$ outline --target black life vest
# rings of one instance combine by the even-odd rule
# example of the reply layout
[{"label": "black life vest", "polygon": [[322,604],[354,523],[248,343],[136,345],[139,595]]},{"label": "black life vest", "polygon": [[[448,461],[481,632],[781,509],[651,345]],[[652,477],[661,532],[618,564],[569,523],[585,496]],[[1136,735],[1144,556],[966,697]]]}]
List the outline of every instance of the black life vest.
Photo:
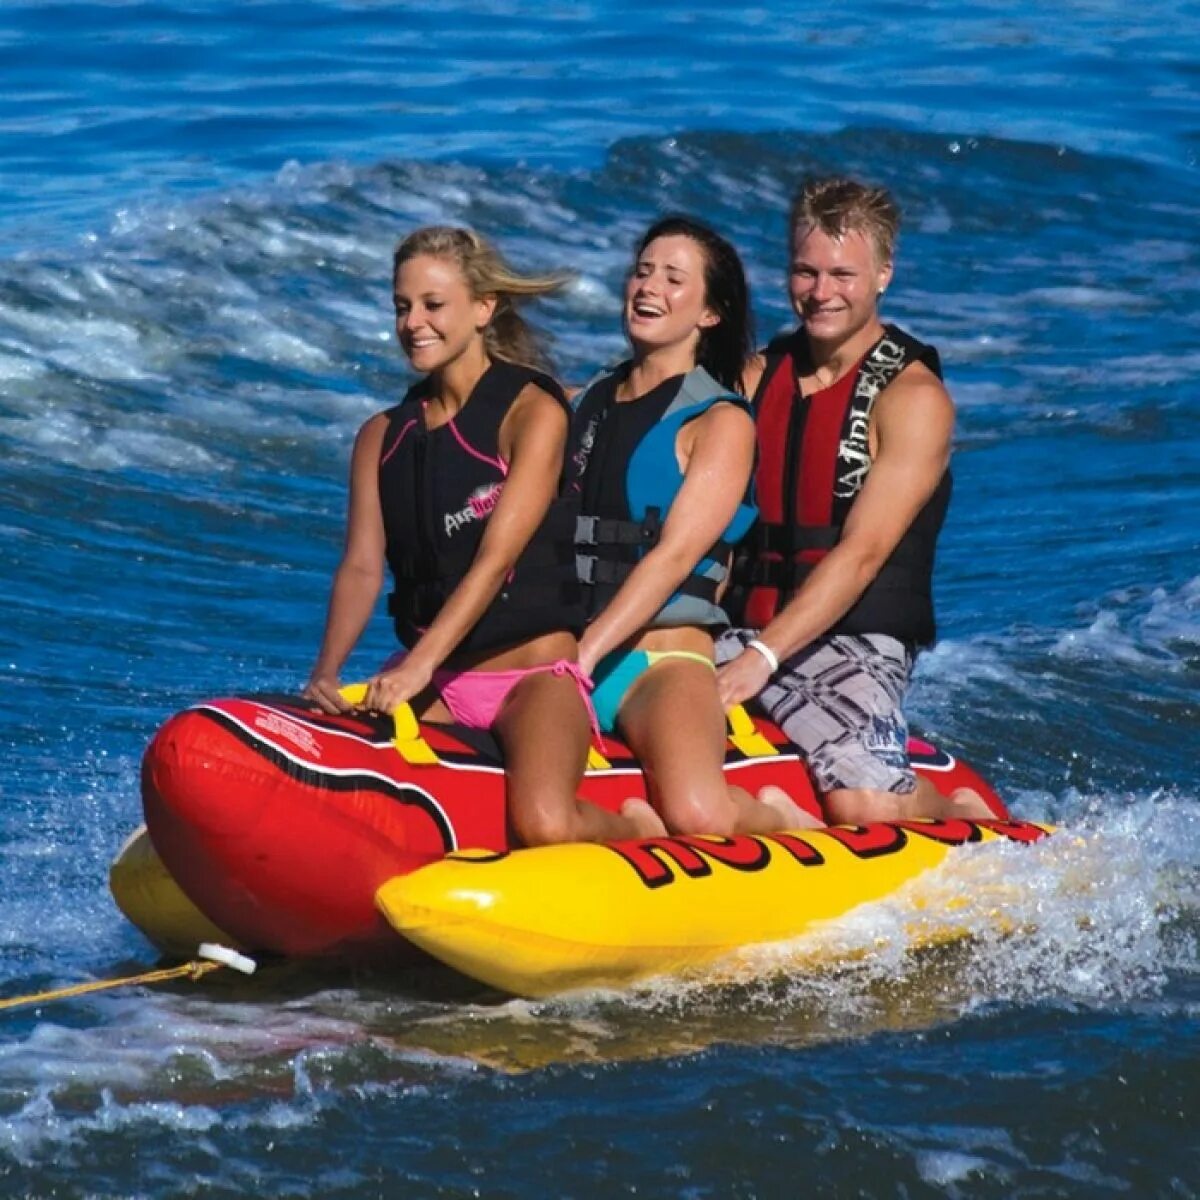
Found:
[{"label": "black life vest", "polygon": [[[870,469],[869,418],[876,398],[912,361],[922,362],[941,379],[938,351],[889,324],[884,333],[850,375],[811,397],[798,394],[796,379],[812,373],[810,350],[802,328],[774,340],[767,348],[765,370],[754,399],[759,452],[755,482],[760,518],[739,555],[738,578],[746,593],[744,623],[761,628],[781,609],[813,568],[840,539],[844,524]],[[859,600],[827,634],[886,634],[915,645],[932,644],[936,632],[931,588],[936,541],[950,500],[951,478],[947,470],[933,494]]]},{"label": "black life vest", "polygon": [[[421,380],[389,414],[382,446],[378,479],[386,538],[386,558],[396,584],[387,604],[399,640],[411,647],[440,610],[475,558],[488,518],[497,503],[508,467],[499,454],[499,431],[503,419],[524,387],[533,382],[568,407],[562,388],[547,375],[517,364],[494,360],[458,414],[443,426],[427,431],[423,415],[428,383]],[[581,592],[576,578],[573,545],[576,505],[560,493],[519,558],[509,578],[483,616],[457,648],[456,655],[503,648],[552,631],[582,632]]]}]

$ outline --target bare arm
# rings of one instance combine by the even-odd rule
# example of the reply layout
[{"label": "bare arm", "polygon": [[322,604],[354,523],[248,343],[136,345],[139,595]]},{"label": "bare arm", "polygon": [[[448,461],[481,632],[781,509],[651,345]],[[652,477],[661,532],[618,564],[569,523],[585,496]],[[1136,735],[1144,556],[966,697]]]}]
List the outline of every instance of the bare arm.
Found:
[{"label": "bare arm", "polygon": [[[865,484],[851,508],[839,543],[817,564],[785,607],[758,636],[781,660],[799,651],[837,622],[859,600],[935,490],[949,461],[954,416],[951,398],[935,376],[923,367],[908,370],[879,398],[875,412],[877,447]],[[723,667],[718,675],[723,702],[737,703],[759,692],[771,674],[763,657],[751,650]]]},{"label": "bare arm", "polygon": [[532,383],[525,387],[505,418],[500,431],[501,452],[510,466],[498,501],[488,520],[479,547],[469,568],[420,639],[400,665],[373,678],[365,703],[382,711],[390,711],[425,688],[436,670],[449,658],[492,603],[545,516],[557,491],[568,428],[568,416],[559,403]]},{"label": "bare arm", "polygon": [[642,629],[664,605],[728,526],[745,494],[754,461],[754,424],[747,413],[731,404],[716,404],[684,429],[692,434],[684,481],[669,510],[658,542],[639,562],[610,602],[590,625],[580,644],[580,664],[589,674],[600,659]]},{"label": "bare arm", "polygon": [[321,648],[303,695],[316,701],[326,712],[338,712],[349,707],[338,693],[338,674],[369,620],[383,583],[385,536],[377,482],[381,447],[388,423],[386,414],[378,414],[364,424],[357,435],[351,462],[349,504],[344,552],[333,580]]}]

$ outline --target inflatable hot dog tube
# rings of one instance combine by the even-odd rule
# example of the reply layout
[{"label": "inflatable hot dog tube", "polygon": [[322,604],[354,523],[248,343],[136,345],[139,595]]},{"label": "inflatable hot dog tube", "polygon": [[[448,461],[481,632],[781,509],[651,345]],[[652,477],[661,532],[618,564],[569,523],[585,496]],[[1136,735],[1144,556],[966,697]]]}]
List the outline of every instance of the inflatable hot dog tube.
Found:
[{"label": "inflatable hot dog tube", "polygon": [[[173,953],[191,954],[197,941],[220,940],[254,952],[300,957],[388,958],[411,953],[416,939],[397,935],[374,901],[381,886],[464,849],[500,852],[511,849],[505,820],[504,777],[496,746],[487,735],[453,726],[418,724],[406,708],[393,719],[357,712],[334,716],[314,711],[310,703],[288,695],[226,697],[200,703],[171,717],[152,739],[143,759],[142,796],[146,830],[134,836],[114,862],[109,881],[119,907],[158,946]],[[805,810],[819,813],[811,783],[795,749],[775,727],[734,710],[726,756],[726,774],[752,792],[771,782],[785,788]],[[640,767],[621,743],[610,738],[594,752],[579,793],[587,800],[614,810],[630,796],[645,795]],[[945,793],[969,785],[986,797],[1000,820],[1008,816],[994,792],[971,768],[924,742],[910,742],[915,767]]]},{"label": "inflatable hot dog tube", "polygon": [[954,847],[993,841],[1033,842],[1048,834],[1050,827],[1015,821],[929,820],[758,836],[658,838],[596,845],[572,844],[505,853],[463,852],[384,884],[376,902],[398,933],[462,973],[509,993],[539,998],[579,987],[618,986],[649,976],[687,973],[752,945],[789,941],[866,903],[890,896],[906,883],[942,863]]}]

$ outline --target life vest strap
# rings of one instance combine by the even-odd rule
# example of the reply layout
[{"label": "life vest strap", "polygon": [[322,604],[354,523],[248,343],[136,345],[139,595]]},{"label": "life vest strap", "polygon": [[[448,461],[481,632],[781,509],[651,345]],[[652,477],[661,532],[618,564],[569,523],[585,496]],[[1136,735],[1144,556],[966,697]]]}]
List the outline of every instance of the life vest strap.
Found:
[{"label": "life vest strap", "polygon": [[[637,562],[621,562],[593,555],[576,555],[576,567],[579,583],[585,587],[610,588],[614,593],[637,567]],[[710,577],[692,574],[685,578],[676,588],[676,593],[711,600],[715,597],[716,591],[724,577]]]},{"label": "life vest strap", "polygon": [[783,555],[811,550],[830,550],[841,538],[841,527],[836,525],[801,525],[789,526],[782,524],[764,522],[759,520],[748,539],[752,550],[757,553],[771,553]]},{"label": "life vest strap", "polygon": [[587,546],[653,546],[659,541],[662,525],[660,508],[652,507],[647,509],[644,520],[637,521],[581,515],[576,517],[575,544]]}]

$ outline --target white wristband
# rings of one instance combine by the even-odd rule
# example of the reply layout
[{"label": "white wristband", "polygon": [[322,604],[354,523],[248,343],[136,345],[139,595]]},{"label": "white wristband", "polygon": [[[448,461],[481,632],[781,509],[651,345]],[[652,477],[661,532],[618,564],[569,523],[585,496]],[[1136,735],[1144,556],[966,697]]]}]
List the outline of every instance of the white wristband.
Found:
[{"label": "white wristband", "polygon": [[759,639],[753,639],[746,643],[746,648],[755,650],[758,654],[762,656],[770,667],[772,675],[778,671],[780,666],[780,661],[772,649]]}]

